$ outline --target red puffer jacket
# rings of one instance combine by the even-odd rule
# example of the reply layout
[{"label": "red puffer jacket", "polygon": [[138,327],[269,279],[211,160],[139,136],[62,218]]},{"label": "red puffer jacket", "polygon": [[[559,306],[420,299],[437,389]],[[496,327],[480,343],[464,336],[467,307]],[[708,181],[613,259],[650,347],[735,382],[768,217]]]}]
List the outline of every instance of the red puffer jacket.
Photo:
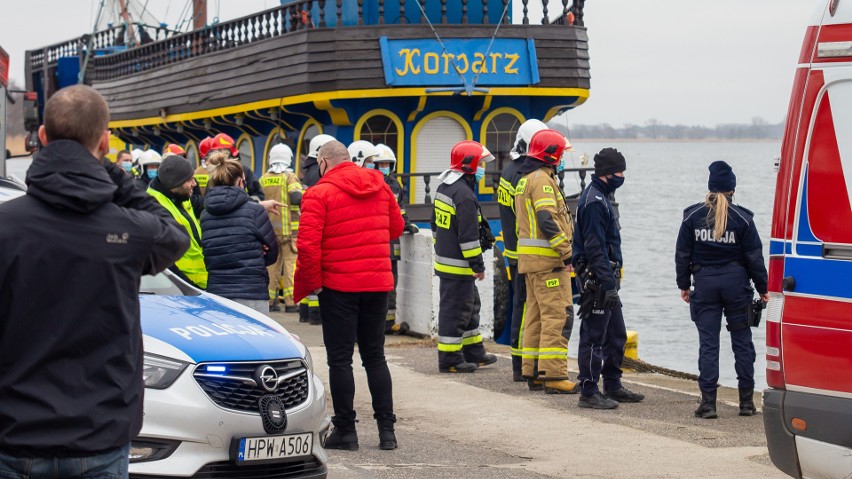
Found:
[{"label": "red puffer jacket", "polygon": [[330,169],[316,184],[305,192],[301,204],[300,229],[297,242],[298,256],[295,275],[294,298],[297,302],[322,286],[345,292],[385,292],[393,289],[390,256],[390,241],[401,236],[404,224],[396,199],[379,172],[362,168],[348,161]]}]

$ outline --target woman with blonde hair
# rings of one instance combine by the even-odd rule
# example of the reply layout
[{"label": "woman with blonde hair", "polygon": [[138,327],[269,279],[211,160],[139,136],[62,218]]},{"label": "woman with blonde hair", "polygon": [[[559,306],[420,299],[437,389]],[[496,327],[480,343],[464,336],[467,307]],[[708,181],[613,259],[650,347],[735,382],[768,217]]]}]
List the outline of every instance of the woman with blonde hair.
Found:
[{"label": "woman with blonde hair", "polygon": [[[716,161],[709,166],[708,192],[705,201],[686,208],[677,241],[676,254],[676,276],[682,299],[689,304],[691,317],[699,332],[699,385],[703,399],[694,416],[706,419],[716,418],[716,390],[718,386],[721,319],[724,312],[731,337],[738,383],[740,404],[739,416],[752,416],[756,411],[753,400],[755,352],[747,316],[753,297],[751,281],[763,300],[768,302],[767,273],[762,254],[762,244],[753,220],[753,212],[732,203],[737,178],[729,165],[723,161]],[[690,292],[690,278],[694,287]]]},{"label": "woman with blonde hair", "polygon": [[246,181],[243,167],[239,161],[229,158],[227,151],[215,151],[206,160],[209,173],[209,180],[205,200],[205,208],[201,216],[202,244],[208,276],[207,291],[237,302],[263,313],[268,314],[268,266],[276,262],[279,250],[275,233],[264,206],[251,201],[246,191]]}]

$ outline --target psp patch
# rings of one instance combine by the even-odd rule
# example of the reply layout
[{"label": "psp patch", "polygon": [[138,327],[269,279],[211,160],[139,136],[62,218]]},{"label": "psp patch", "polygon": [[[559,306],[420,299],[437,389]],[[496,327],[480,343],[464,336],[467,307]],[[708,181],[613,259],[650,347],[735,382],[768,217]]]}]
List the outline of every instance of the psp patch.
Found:
[{"label": "psp patch", "polygon": [[275,434],[283,432],[286,429],[288,421],[285,409],[285,405],[279,396],[272,395],[264,395],[258,401],[259,410],[265,432],[269,434]]},{"label": "psp patch", "polygon": [[549,288],[558,287],[560,283],[558,278],[556,278],[552,279],[546,280],[546,287]]},{"label": "psp patch", "polygon": [[554,192],[553,186],[545,185],[543,187],[543,192],[553,194]]}]

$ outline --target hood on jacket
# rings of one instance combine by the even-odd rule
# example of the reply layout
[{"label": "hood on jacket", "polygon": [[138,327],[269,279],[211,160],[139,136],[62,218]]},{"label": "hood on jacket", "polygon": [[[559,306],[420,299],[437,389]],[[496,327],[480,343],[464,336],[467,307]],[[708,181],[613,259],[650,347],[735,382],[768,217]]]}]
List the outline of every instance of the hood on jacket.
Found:
[{"label": "hood on jacket", "polygon": [[104,167],[83,145],[71,140],[57,140],[49,143],[37,155],[26,174],[27,194],[55,208],[87,213],[91,212],[112,200],[117,188]]},{"label": "hood on jacket", "polygon": [[236,186],[215,186],[207,190],[205,196],[205,210],[211,214],[218,216],[225,215],[239,208],[249,200],[249,197],[245,190]]},{"label": "hood on jacket", "polygon": [[358,167],[355,163],[349,162],[344,162],[327,171],[320,180],[318,184],[325,183],[333,184],[351,196],[357,198],[367,198],[373,196],[385,186],[384,176],[376,170],[372,170]]}]

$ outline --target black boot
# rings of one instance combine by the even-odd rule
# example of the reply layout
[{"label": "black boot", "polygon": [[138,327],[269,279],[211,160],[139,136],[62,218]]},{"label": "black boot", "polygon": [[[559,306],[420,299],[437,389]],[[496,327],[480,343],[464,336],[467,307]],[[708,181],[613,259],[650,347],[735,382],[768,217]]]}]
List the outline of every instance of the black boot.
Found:
[{"label": "black boot", "polygon": [[324,447],[327,449],[333,449],[355,451],[359,449],[358,439],[354,419],[341,419],[333,416],[332,421],[334,428],[327,438]]},{"label": "black boot", "polygon": [[307,323],[309,320],[309,308],[307,303],[299,303],[298,307],[299,317],[299,323]]},{"label": "black boot", "polygon": [[519,356],[513,355],[512,360],[513,382],[525,382],[526,380],[522,375],[522,358]]},{"label": "black boot", "polygon": [[717,418],[716,403],[717,393],[716,391],[710,392],[702,392],[702,398],[699,406],[694,413],[695,417],[699,417],[705,419],[713,419]]},{"label": "black boot", "polygon": [[739,389],[739,416],[752,416],[756,414],[756,408],[753,401],[753,388],[746,389]]},{"label": "black boot", "polygon": [[397,448],[398,446],[394,431],[394,424],[396,421],[396,416],[392,414],[385,416],[380,416],[376,417],[379,436],[379,448],[383,450],[392,450]]}]

